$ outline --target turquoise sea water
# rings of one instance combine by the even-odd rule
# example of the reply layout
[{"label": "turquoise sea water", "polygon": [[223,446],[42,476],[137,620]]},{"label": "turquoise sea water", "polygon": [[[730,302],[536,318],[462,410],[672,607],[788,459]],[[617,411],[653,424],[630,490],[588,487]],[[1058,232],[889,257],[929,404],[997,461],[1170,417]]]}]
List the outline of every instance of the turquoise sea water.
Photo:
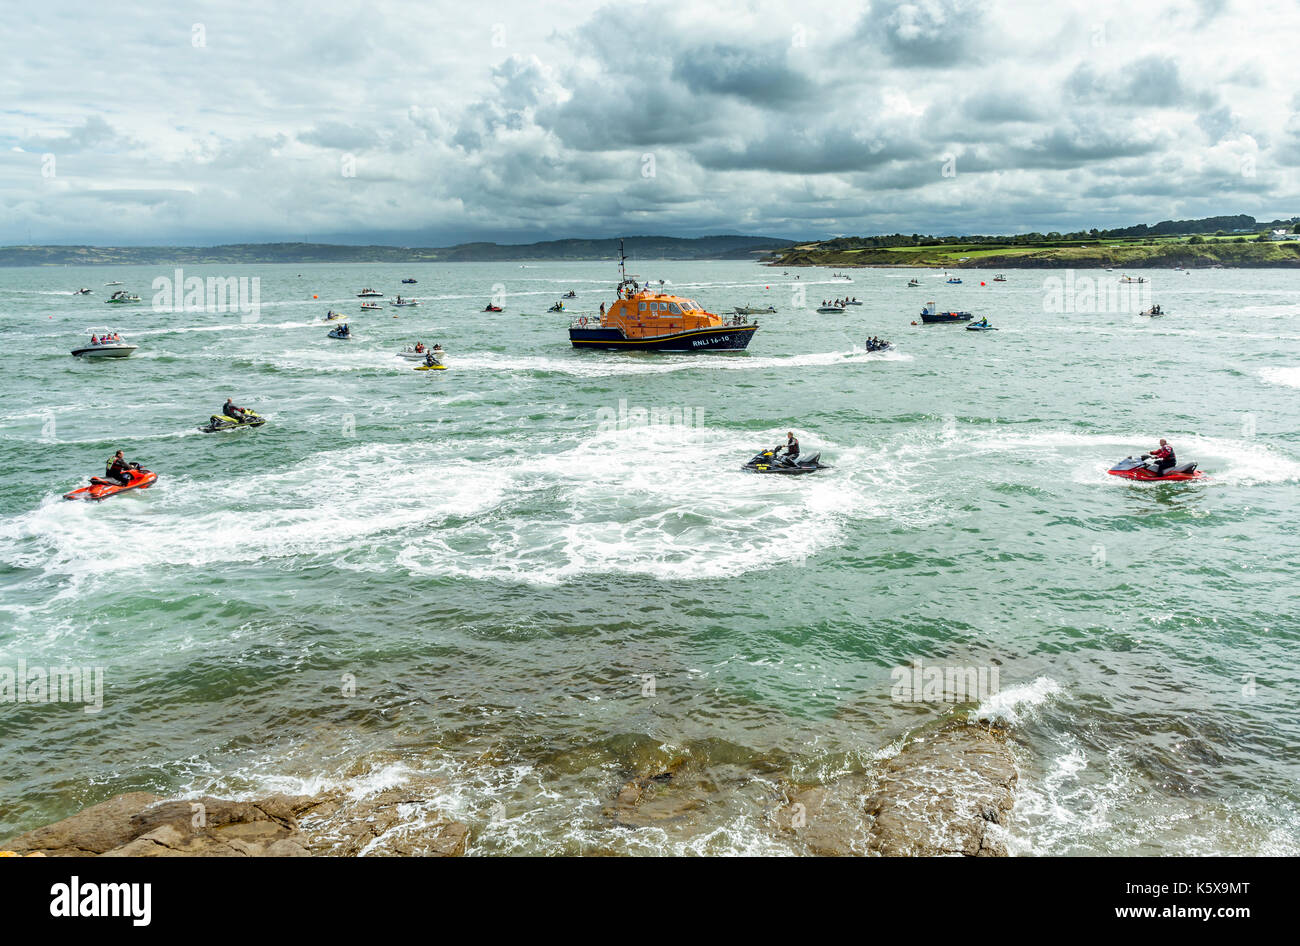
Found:
[{"label": "turquoise sea water", "polygon": [[[1297,853],[1300,849],[1297,574],[1300,567],[1300,276],[1288,270],[1143,272],[1169,316],[1156,322],[1126,311],[1045,312],[1047,271],[1010,271],[1005,285],[970,270],[951,288],[938,273],[865,269],[838,283],[827,270],[772,270],[744,262],[638,262],[636,269],[713,309],[775,304],[746,353],[680,355],[572,351],[566,322],[612,299],[613,263],[185,267],[185,276],[258,277],[261,313],[153,311],[151,282],[173,267],[0,269],[0,442],[0,665],[104,667],[104,708],[0,703],[0,838],[126,791],[241,793],[344,787],[359,794],[430,773],[446,780],[431,804],[474,825],[473,852],[798,852],[798,843],[769,828],[776,784],[812,785],[865,769],[925,722],[973,710],[1007,719],[1021,775],[1011,829],[1013,851],[1043,854]],[[676,816],[642,828],[614,825],[605,808],[627,778],[684,755],[693,775]],[[919,658],[928,664],[997,668],[1000,693],[954,705],[891,700],[892,670]],[[1212,479],[1179,486],[1128,484],[1104,470],[1165,435]],[[117,448],[160,475],[155,488],[93,505],[61,501]],[[834,469],[798,479],[751,476],[739,466],[792,429]],[[90,326],[115,328],[141,347],[129,361],[90,364],[68,356]],[[989,315],[998,333],[909,324],[928,300]],[[197,430],[228,396],[269,416],[263,429],[208,435]],[[447,372],[417,372],[393,353],[416,339],[445,345]],[[354,294],[365,285],[422,299],[421,308],[361,314]],[[325,309],[349,312],[355,342],[326,340]],[[815,314],[821,299],[853,294],[866,303],[841,317]],[[138,307],[105,306],[111,279],[145,298]],[[580,292],[564,315],[544,311],[569,287]],[[896,352],[865,354],[866,335],[894,340]],[[1071,276],[1111,286],[1120,274],[1086,270]],[[507,311],[479,312],[499,284]]]}]

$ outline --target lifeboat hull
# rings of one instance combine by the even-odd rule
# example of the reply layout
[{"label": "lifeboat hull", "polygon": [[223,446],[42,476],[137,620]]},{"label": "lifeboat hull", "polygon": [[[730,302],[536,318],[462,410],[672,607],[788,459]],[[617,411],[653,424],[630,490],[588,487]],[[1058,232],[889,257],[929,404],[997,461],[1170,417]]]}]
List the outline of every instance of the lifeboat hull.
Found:
[{"label": "lifeboat hull", "polygon": [[595,325],[587,327],[570,327],[570,339],[573,347],[618,350],[644,350],[677,352],[739,350],[746,348],[758,326],[754,325],[708,327],[641,338],[629,338],[618,328]]}]

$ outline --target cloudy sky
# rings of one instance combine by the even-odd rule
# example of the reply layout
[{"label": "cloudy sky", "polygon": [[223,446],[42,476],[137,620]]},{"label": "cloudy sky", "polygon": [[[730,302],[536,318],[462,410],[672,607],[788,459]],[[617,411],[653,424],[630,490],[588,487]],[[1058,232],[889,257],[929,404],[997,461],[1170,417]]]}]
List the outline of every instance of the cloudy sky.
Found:
[{"label": "cloudy sky", "polygon": [[436,245],[473,240],[516,242],[575,236],[740,233],[805,238],[888,232],[960,233],[1068,230],[1244,211],[1263,219],[1300,214],[1300,3],[1295,0],[872,0],[858,3],[739,0],[600,3],[581,0],[494,0],[421,3],[247,0],[178,4],[132,0],[57,0],[26,6],[6,23],[5,66],[0,72],[0,242],[132,244],[299,240]]}]

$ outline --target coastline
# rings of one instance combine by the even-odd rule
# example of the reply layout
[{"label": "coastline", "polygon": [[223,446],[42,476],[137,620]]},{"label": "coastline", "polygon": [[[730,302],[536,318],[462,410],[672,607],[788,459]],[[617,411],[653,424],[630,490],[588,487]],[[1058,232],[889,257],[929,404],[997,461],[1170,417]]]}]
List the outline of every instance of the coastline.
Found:
[{"label": "coastline", "polygon": [[[274,794],[252,799],[226,799],[209,796],[166,798],[143,790],[114,796],[61,820],[22,833],[0,843],[0,856],[215,857],[388,856],[460,856],[473,853],[475,826],[437,809],[434,799],[447,788],[445,778],[413,777],[364,797],[336,790],[310,795]],[[782,778],[770,789],[764,817],[767,835],[791,854],[843,856],[1007,856],[1006,832],[1018,777],[1005,728],[985,722],[968,722],[950,718],[910,734],[898,752],[861,771],[845,774],[823,784],[801,785]],[[685,818],[708,802],[699,789],[711,779],[682,756],[627,777],[600,812],[607,826],[629,831],[650,830]]]}]

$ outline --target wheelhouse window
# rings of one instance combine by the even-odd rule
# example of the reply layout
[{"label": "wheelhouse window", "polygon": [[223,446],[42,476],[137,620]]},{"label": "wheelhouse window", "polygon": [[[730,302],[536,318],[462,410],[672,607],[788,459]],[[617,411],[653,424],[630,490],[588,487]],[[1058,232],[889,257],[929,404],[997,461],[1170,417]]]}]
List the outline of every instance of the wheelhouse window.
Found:
[{"label": "wheelhouse window", "polygon": [[669,303],[669,312],[676,314],[681,314],[682,310],[676,303]]},{"label": "wheelhouse window", "polygon": [[645,311],[647,308],[647,302],[640,302],[638,306],[639,311]]}]

